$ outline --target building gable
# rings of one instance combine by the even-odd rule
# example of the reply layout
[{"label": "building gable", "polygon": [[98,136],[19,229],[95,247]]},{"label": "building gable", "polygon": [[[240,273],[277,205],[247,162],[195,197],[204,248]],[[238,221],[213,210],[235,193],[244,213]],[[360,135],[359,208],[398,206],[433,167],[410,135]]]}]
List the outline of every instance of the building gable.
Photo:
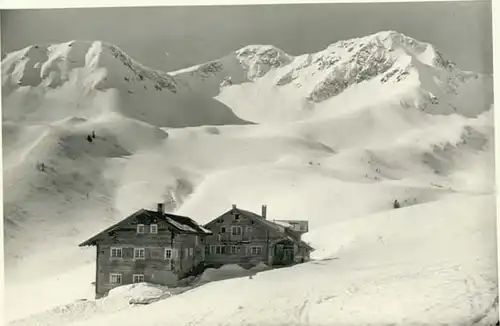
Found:
[{"label": "building gable", "polygon": [[[94,245],[98,242],[103,240],[111,236],[113,232],[119,229],[126,229],[130,228],[133,224],[137,225],[139,220],[136,218],[145,212],[141,209],[125,218],[114,224],[90,238],[79,245],[81,247],[86,246],[90,246]],[[144,222],[146,220],[141,220]]]},{"label": "building gable", "polygon": [[221,235],[220,240],[227,240],[231,238],[241,238],[241,241],[248,241],[253,238],[255,235],[267,232],[267,228],[259,223],[256,222],[238,210],[230,210],[217,217],[205,225],[206,228],[213,232],[214,239],[220,235]]},{"label": "building gable", "polygon": [[209,235],[211,232],[205,229],[189,218],[187,217],[141,209],[92,237],[79,245],[81,247],[94,245],[98,242],[108,239],[114,236],[117,231],[127,231],[136,232],[138,225],[142,224],[144,227],[144,233],[149,233],[151,224],[157,224],[157,233],[167,232],[178,234]]},{"label": "building gable", "polygon": [[249,218],[245,215],[240,212],[236,209],[232,209],[222,214],[216,218],[205,224],[205,228],[210,229],[212,229],[218,225],[223,224],[228,225],[232,224],[236,225],[241,223],[242,222],[246,222],[250,224],[253,224]]},{"label": "building gable", "polygon": [[[309,250],[313,250],[314,249],[300,239],[300,234],[281,225],[268,220],[261,215],[245,210],[236,207],[236,205],[233,205],[232,209],[224,213],[206,224],[205,227],[211,230],[213,230],[214,234],[228,232],[231,225],[237,225],[250,226],[253,228],[262,228],[264,229],[275,237],[281,237],[286,238]],[[263,206],[263,215],[266,215],[266,206]],[[221,231],[222,227],[227,228]]]}]

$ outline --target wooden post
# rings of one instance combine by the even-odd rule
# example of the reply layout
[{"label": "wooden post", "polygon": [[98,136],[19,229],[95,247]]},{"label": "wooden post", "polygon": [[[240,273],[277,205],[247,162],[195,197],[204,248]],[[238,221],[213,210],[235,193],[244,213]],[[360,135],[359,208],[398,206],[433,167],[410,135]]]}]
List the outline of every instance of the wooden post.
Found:
[{"label": "wooden post", "polygon": [[173,262],[175,258],[174,240],[174,237],[175,235],[171,228],[170,230],[171,234],[171,251],[170,268],[174,273],[175,271],[175,267]]},{"label": "wooden post", "polygon": [[95,291],[96,297],[98,297],[98,293],[99,277],[99,244],[96,244],[96,257],[95,261],[96,265],[95,268],[96,272],[95,277]]},{"label": "wooden post", "polygon": [[272,261],[270,257],[269,239],[269,230],[266,230],[266,256],[268,265],[271,265]]}]

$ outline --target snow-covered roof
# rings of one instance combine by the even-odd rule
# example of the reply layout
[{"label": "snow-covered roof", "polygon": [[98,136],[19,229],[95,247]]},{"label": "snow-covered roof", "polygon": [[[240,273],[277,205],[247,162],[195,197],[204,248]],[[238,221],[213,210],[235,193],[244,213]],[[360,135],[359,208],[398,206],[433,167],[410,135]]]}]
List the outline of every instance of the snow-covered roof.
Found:
[{"label": "snow-covered roof", "polygon": [[167,221],[169,223],[174,226],[187,232],[192,232],[202,234],[212,234],[212,232],[204,228],[196,222],[190,218],[189,217],[171,214],[164,214],[163,216]]},{"label": "snow-covered roof", "polygon": [[165,216],[165,220],[170,224],[181,230],[188,232],[196,232],[196,230],[188,225],[182,224],[175,221],[171,218],[167,216],[166,218]]},{"label": "snow-covered roof", "polygon": [[280,225],[287,228],[294,227],[290,224],[285,222],[279,221],[274,220],[273,223]]},{"label": "snow-covered roof", "polygon": [[120,228],[127,221],[133,218],[136,218],[145,215],[156,218],[165,222],[174,228],[180,233],[189,234],[208,235],[212,234],[212,232],[204,228],[189,217],[165,213],[161,213],[156,211],[142,209],[123,219],[117,223],[102,231],[97,234],[79,245],[80,246],[90,246],[95,245],[95,243],[102,235]]}]

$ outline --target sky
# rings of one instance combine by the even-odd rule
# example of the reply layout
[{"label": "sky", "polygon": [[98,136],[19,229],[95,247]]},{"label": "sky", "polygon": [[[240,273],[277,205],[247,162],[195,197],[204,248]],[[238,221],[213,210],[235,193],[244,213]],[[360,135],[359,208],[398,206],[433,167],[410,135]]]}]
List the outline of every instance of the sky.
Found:
[{"label": "sky", "polygon": [[290,54],[297,55],[319,51],[339,40],[363,36],[384,30],[394,30],[422,41],[433,43],[448,59],[456,62],[460,69],[491,73],[493,68],[491,1],[435,2],[301,4],[237,6],[132,7],[69,9],[10,10],[1,12],[1,44],[3,53],[20,49],[31,44],[64,42],[75,39],[108,41],[117,45],[139,62],[156,69],[171,71],[216,59],[248,44],[268,44],[276,46]]}]

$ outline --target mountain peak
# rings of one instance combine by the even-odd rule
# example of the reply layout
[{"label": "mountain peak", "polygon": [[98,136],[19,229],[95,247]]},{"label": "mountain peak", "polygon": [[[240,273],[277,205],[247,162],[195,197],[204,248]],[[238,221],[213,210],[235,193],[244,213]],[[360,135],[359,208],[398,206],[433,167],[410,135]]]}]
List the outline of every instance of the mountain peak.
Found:
[{"label": "mountain peak", "polygon": [[427,42],[420,41],[401,33],[391,30],[387,31],[382,31],[371,35],[371,37],[390,49],[394,49],[398,47],[403,48],[408,52],[418,58],[423,63],[438,68],[449,70],[453,70],[457,67],[452,61],[445,59],[442,53],[433,45]]},{"label": "mountain peak", "polygon": [[293,58],[282,50],[272,45],[248,45],[236,51],[236,56],[240,63],[245,67],[244,69],[248,71],[248,76],[250,80],[263,76],[273,68],[279,68],[289,64],[292,62]]},{"label": "mountain peak", "polygon": [[[260,44],[249,45],[241,48],[226,57],[193,67],[171,73],[182,79],[188,79],[190,85],[199,84],[193,79],[201,79],[205,85],[208,78],[213,81],[212,92],[215,96],[220,90],[219,84],[223,87],[234,83],[238,84],[266,77],[270,71],[274,71],[273,76],[277,75],[276,86],[286,86],[298,78],[299,72],[303,75],[308,70],[317,77],[308,80],[316,80],[316,88],[309,94],[308,98],[313,101],[321,101],[341,92],[354,83],[358,83],[377,76],[384,82],[391,80],[398,82],[406,78],[411,70],[418,66],[428,66],[441,70],[456,71],[455,65],[450,61],[445,59],[441,53],[431,44],[419,41],[394,30],[384,30],[367,36],[338,41],[332,44],[322,51],[296,56],[288,54],[276,46]],[[332,78],[342,81],[332,91],[331,82]],[[317,76],[323,76],[319,81]],[[324,88],[329,89],[325,94]]]},{"label": "mountain peak", "polygon": [[[461,87],[469,88],[480,87],[483,79],[478,74],[462,71],[440,53],[432,44],[417,40],[394,30],[384,30],[366,36],[337,41],[326,48],[317,52],[294,56],[286,53],[276,46],[257,44],[245,46],[217,60],[171,73],[178,80],[195,89],[201,89],[211,96],[215,96],[230,106],[239,106],[237,96],[246,96],[246,92],[255,92],[256,98],[265,97],[264,93],[269,89],[269,97],[274,98],[273,92],[290,94],[286,97],[287,103],[274,103],[279,107],[286,106],[288,111],[295,111],[290,119],[309,115],[319,102],[342,103],[349,100],[353,94],[391,93],[406,94],[403,102],[430,112],[458,112],[462,106],[457,103],[444,108],[438,103],[450,97],[454,98]],[[256,99],[256,104],[247,106],[256,107],[260,100]],[[249,120],[256,119],[252,116],[248,115]]]},{"label": "mountain peak", "polygon": [[327,47],[326,52],[335,52],[345,50],[353,56],[359,51],[367,52],[366,51],[389,54],[393,57],[398,56],[410,56],[424,64],[430,66],[451,71],[456,69],[456,65],[452,61],[445,59],[441,52],[436,49],[432,44],[420,41],[399,32],[392,30],[385,30],[362,37],[353,38],[336,42]]},{"label": "mountain peak", "polygon": [[[2,61],[2,96],[4,101],[3,120],[37,122],[41,121],[52,122],[73,115],[91,120],[101,116],[106,117],[111,112],[159,127],[175,127],[196,126],[206,123],[217,125],[225,123],[246,123],[237,117],[227,106],[212,98],[196,92],[192,92],[167,73],[149,68],[134,60],[116,45],[100,41],[74,40],[62,43],[45,45],[33,45],[10,54]],[[24,102],[26,98],[30,99],[29,103]]]},{"label": "mountain peak", "polygon": [[50,88],[56,88],[80,76],[85,75],[86,88],[95,88],[104,89],[116,86],[132,80],[146,84],[153,83],[156,90],[167,89],[173,93],[177,92],[177,86],[175,80],[167,73],[148,68],[137,62],[129,56],[116,45],[101,41],[72,40],[64,43],[37,45],[32,45],[18,51],[8,54],[2,61],[2,85],[7,92],[20,86],[33,86],[44,85]]}]

